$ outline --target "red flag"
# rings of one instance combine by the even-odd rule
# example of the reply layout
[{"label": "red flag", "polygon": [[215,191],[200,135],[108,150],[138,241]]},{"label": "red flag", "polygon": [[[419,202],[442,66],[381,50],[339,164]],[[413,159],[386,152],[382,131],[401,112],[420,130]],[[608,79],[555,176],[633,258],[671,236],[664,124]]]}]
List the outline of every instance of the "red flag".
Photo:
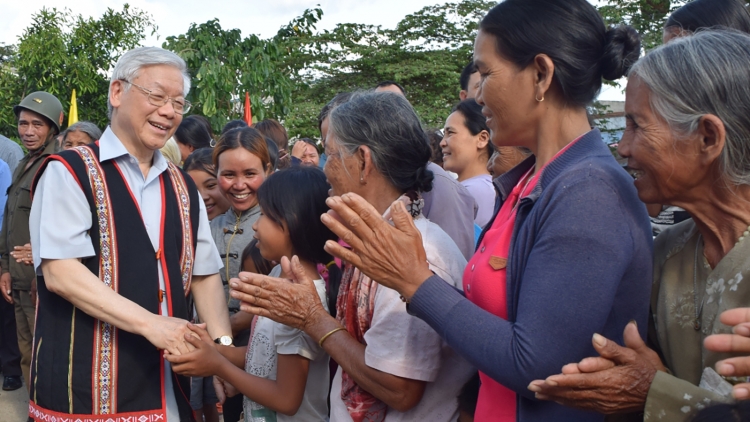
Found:
[{"label": "red flag", "polygon": [[244,119],[248,126],[252,126],[252,118],[251,105],[249,95],[250,94],[246,92],[245,102],[244,107]]}]

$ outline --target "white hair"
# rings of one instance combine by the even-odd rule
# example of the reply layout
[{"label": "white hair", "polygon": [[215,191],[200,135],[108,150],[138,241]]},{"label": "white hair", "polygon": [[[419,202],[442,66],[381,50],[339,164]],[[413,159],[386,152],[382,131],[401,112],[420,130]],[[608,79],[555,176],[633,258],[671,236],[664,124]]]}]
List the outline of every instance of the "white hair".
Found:
[{"label": "white hair", "polygon": [[[187,66],[184,60],[176,54],[170,51],[157,47],[141,47],[130,50],[122,55],[115,65],[110,82],[109,93],[111,96],[112,82],[119,80],[131,81],[138,76],[140,70],[146,66],[161,65],[166,65],[171,66],[177,69],[182,73],[183,79],[183,94],[185,97],[189,93],[191,85],[191,80],[187,70]],[[113,107],[108,98],[108,111],[110,119],[113,109]]]},{"label": "white hair", "polygon": [[750,185],[750,83],[750,35],[732,30],[697,31],[694,35],[677,39],[652,51],[636,63],[631,70],[630,77],[636,76],[642,80],[650,90],[650,104],[653,111],[664,119],[677,139],[683,139],[697,132],[701,118],[707,114],[716,115],[723,123],[726,130],[725,145],[719,159],[723,172],[731,183],[738,185]]}]

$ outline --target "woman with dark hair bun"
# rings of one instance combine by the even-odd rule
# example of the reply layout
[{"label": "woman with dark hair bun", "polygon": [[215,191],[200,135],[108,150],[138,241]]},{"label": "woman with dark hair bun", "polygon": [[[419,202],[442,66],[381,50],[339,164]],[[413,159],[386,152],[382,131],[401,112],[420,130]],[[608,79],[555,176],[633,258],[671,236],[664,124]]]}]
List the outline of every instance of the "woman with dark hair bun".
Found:
[{"label": "woman with dark hair bun", "polygon": [[[431,271],[421,238],[405,206],[397,203],[390,207],[393,225],[380,218],[377,208],[353,193],[328,199],[332,211],[321,219],[353,248],[349,249],[330,241],[325,248],[387,288],[395,289],[409,305],[409,313],[428,323],[451,347],[480,370],[481,384],[475,416],[477,421],[527,422],[532,421],[604,421],[604,415],[537,400],[527,387],[531,381],[558,373],[563,365],[593,355],[592,336],[597,332],[622,344],[624,325],[635,319],[643,337],[647,323],[652,266],[652,237],[648,217],[629,175],[618,165],[596,129],[589,127],[586,109],[599,92],[603,78],[612,80],[622,77],[639,56],[640,38],[632,28],[623,26],[608,30],[594,7],[585,0],[506,0],[495,6],[481,22],[473,55],[481,80],[477,103],[481,105],[495,146],[518,146],[530,149],[534,155],[494,181],[500,196],[499,204],[463,274],[463,295]],[[260,277],[253,277],[243,286],[243,309],[273,316],[276,284]],[[306,316],[308,326],[314,326],[323,313],[317,305]],[[313,339],[326,333],[312,333]]]},{"label": "woman with dark hair bun", "polygon": [[196,150],[202,148],[212,147],[214,143],[210,130],[206,126],[205,122],[198,116],[187,116],[181,122],[174,134],[174,138],[177,142],[183,163],[191,153]]},{"label": "woman with dark hair bun", "polygon": [[750,13],[743,2],[736,0],[695,0],[684,5],[672,13],[664,26],[663,40],[665,44],[676,37],[694,33],[700,29],[717,28],[726,28],[733,29],[750,34]]}]

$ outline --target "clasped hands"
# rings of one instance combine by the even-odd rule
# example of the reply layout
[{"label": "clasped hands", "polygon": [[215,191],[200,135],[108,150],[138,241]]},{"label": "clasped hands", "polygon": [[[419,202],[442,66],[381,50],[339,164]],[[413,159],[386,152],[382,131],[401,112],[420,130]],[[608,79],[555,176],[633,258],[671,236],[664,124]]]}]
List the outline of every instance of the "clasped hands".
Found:
[{"label": "clasped hands", "polygon": [[[587,358],[577,363],[573,363],[563,366],[561,374],[552,375],[544,380],[536,380],[531,382],[528,388],[539,400],[550,400],[569,406],[606,414],[625,413],[643,410],[650,386],[657,371],[667,371],[656,352],[646,346],[638,333],[635,323],[631,322],[626,327],[624,333],[624,347],[597,334],[594,335],[592,342],[600,356]],[[717,334],[707,337],[704,343],[706,349],[716,352],[750,354],[750,308],[739,308],[722,312],[720,319],[723,324],[733,327],[733,334]],[[742,356],[723,360],[716,363],[716,372],[723,376],[750,376],[750,356]],[[733,386],[733,394],[736,399],[750,399],[750,382]]]}]

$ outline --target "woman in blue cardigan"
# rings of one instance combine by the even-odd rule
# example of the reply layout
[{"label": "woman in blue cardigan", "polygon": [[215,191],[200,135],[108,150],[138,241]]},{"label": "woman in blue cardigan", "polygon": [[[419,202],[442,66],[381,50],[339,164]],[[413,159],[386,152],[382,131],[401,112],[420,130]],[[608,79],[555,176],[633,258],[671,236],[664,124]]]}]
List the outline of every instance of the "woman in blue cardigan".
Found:
[{"label": "woman in blue cardigan", "polygon": [[[478,97],[495,145],[528,147],[535,155],[494,181],[500,199],[463,276],[463,293],[449,286],[429,270],[419,234],[402,205],[392,206],[392,225],[357,195],[349,194],[327,200],[333,211],[321,219],[352,248],[347,250],[330,241],[326,250],[344,259],[381,284],[399,291],[412,314],[427,322],[455,350],[479,369],[482,380],[475,417],[479,421],[602,421],[605,416],[536,400],[527,387],[530,382],[559,372],[562,365],[594,354],[591,338],[596,332],[622,343],[622,329],[631,319],[646,327],[652,266],[652,241],[649,220],[630,178],[612,157],[599,132],[588,125],[586,109],[600,91],[602,78],[613,80],[622,76],[639,55],[640,39],[631,27],[607,29],[595,9],[585,0],[507,0],[494,7],[483,20],[475,42],[474,61],[482,80]],[[307,282],[299,283],[250,276],[232,292],[243,300],[243,309],[301,327],[315,339],[331,327]]]}]

